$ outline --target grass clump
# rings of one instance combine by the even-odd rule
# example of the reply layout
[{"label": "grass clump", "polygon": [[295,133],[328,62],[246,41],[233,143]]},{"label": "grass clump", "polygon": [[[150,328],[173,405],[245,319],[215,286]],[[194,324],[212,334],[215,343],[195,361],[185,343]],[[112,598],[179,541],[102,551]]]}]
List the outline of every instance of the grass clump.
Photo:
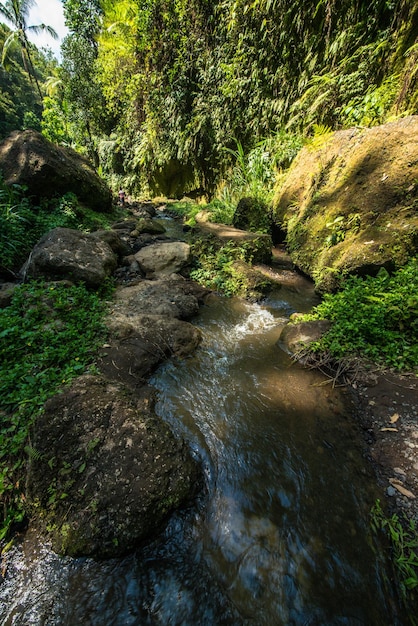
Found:
[{"label": "grass clump", "polygon": [[396,513],[389,518],[384,514],[379,500],[377,500],[371,512],[371,525],[374,532],[383,531],[390,542],[393,558],[401,591],[405,599],[409,594],[418,588],[418,530],[413,519],[400,518]]},{"label": "grass clump", "polygon": [[334,294],[326,294],[323,300],[304,320],[327,319],[333,322],[331,329],[317,342],[311,343],[310,350],[315,353],[327,352],[335,359],[351,356],[358,356],[400,371],[416,370],[418,365],[418,259],[412,259],[409,263],[391,275],[382,268],[376,277],[351,277],[346,279],[342,290]]},{"label": "grass clump", "polygon": [[0,514],[0,541],[4,539],[15,525],[23,520],[25,515],[24,500],[25,469],[27,457],[25,450],[30,450],[30,429],[46,400],[54,395],[61,386],[69,382],[76,376],[84,373],[93,360],[95,352],[104,339],[106,331],[103,322],[106,307],[99,295],[88,291],[84,285],[73,286],[57,283],[34,282],[16,287],[11,305],[0,311],[0,499],[3,504]]}]

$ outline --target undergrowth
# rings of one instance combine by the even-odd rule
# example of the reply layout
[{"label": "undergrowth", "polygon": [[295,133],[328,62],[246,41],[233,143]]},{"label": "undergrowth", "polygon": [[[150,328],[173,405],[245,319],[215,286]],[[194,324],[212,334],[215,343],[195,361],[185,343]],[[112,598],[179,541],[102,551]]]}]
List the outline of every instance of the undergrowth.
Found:
[{"label": "undergrowth", "polygon": [[11,529],[25,519],[24,496],[25,471],[27,456],[25,449],[30,451],[30,429],[46,400],[55,394],[60,387],[68,383],[76,376],[84,373],[93,360],[95,352],[105,337],[105,328],[102,322],[105,310],[103,301],[97,293],[91,293],[84,285],[68,286],[58,283],[34,282],[16,287],[11,305],[0,311],[0,498],[2,505],[0,512],[0,541],[5,539]]},{"label": "undergrowth", "polygon": [[195,259],[195,266],[190,273],[190,278],[211,289],[228,296],[246,296],[249,286],[248,281],[244,273],[236,264],[240,261],[250,265],[263,255],[263,241],[255,240],[242,243],[237,243],[230,241],[224,244],[214,237],[204,237],[195,239],[192,245],[192,253]]},{"label": "undergrowth", "polygon": [[59,198],[42,200],[38,206],[33,204],[31,199],[27,196],[25,187],[18,185],[7,186],[0,179],[0,271],[13,274],[23,264],[32,248],[43,235],[50,230],[57,227],[64,227],[87,231],[107,227],[114,220],[115,215],[97,213],[79,204],[76,195],[68,193]]},{"label": "undergrowth", "polygon": [[418,588],[418,530],[413,519],[400,518],[396,513],[389,517],[384,514],[379,500],[377,500],[371,512],[371,523],[372,529],[376,532],[383,531],[390,543],[397,574],[402,595],[405,599],[412,592]]},{"label": "undergrowth", "polygon": [[331,329],[318,341],[310,344],[310,351],[314,353],[328,353],[334,358],[338,359],[349,356],[358,356],[397,370],[417,370],[418,364],[418,259],[412,259],[409,263],[391,275],[382,268],[376,277],[351,277],[346,280],[342,290],[334,294],[326,294],[322,302],[314,308],[311,314],[304,316],[304,320],[327,319],[333,322]]}]

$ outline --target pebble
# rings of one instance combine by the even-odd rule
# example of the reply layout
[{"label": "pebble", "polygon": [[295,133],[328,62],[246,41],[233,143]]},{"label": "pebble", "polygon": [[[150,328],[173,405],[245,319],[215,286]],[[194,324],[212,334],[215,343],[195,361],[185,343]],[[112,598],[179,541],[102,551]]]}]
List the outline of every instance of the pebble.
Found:
[{"label": "pebble", "polygon": [[397,491],[393,486],[389,486],[387,489],[387,495],[391,497],[395,496],[397,492]]}]

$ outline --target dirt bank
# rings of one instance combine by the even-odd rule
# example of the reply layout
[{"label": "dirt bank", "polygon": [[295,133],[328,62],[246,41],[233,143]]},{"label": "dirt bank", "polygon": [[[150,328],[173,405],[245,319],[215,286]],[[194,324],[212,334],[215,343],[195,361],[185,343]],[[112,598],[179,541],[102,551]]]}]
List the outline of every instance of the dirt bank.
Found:
[{"label": "dirt bank", "polygon": [[376,372],[373,376],[373,381],[366,384],[359,384],[356,390],[359,402],[359,417],[368,447],[370,459],[375,469],[378,482],[385,491],[389,512],[404,513],[418,522],[418,378],[413,375],[400,375],[389,372]]}]

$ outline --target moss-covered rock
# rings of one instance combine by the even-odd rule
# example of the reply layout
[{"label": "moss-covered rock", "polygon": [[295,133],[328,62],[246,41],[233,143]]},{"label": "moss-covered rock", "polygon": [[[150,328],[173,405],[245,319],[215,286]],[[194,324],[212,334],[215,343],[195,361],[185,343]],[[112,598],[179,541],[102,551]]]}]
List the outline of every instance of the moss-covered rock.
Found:
[{"label": "moss-covered rock", "polygon": [[28,477],[27,502],[33,519],[49,534],[54,548],[58,553],[76,556],[87,555],[101,558],[122,555],[159,531],[170,513],[191,497],[199,483],[200,472],[185,443],[175,437],[167,425],[154,413],[152,391],[144,386],[141,395],[133,395],[122,385],[94,376],[83,376],[72,383],[71,387],[50,399],[36,421],[32,442],[31,460]]},{"label": "moss-covered rock", "polygon": [[17,184],[25,186],[29,194],[37,199],[48,198],[70,192],[75,193],[81,202],[95,211],[109,211],[112,207],[112,195],[110,189],[99,176],[91,163],[85,158],[71,149],[56,145],[47,140],[42,134],[33,130],[15,131],[0,144],[0,167],[5,183],[9,185]]},{"label": "moss-covered rock", "polygon": [[236,228],[255,232],[270,233],[272,226],[268,208],[263,202],[256,198],[250,197],[245,197],[240,199],[234,213],[232,225]]},{"label": "moss-covered rock", "polygon": [[337,288],[342,275],[354,273],[362,275],[376,273],[381,266],[391,270],[404,265],[408,259],[416,253],[418,242],[418,116],[411,116],[398,121],[369,129],[351,129],[331,134],[303,148],[277,192],[274,203],[274,220],[287,231],[287,245],[293,261],[304,272],[313,278],[319,291],[331,291]]}]

